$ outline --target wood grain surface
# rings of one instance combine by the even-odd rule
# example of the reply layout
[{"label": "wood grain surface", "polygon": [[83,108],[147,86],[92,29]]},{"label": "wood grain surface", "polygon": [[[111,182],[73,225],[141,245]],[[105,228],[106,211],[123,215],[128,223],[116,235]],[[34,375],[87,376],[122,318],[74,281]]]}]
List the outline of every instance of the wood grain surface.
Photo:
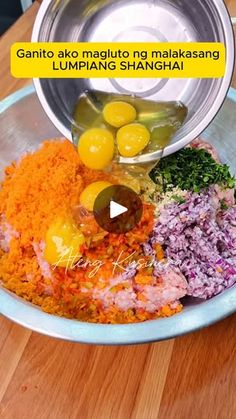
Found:
[{"label": "wood grain surface", "polygon": [[[71,419],[127,419],[188,419],[234,419],[236,415],[236,317],[235,315],[215,325],[196,333],[173,340],[149,345],[122,347],[105,347],[74,344],[53,339],[33,333],[1,317],[0,322],[0,417],[5,419]],[[13,42],[30,40],[32,27],[39,6],[37,1],[0,40],[0,99],[28,83],[28,80],[17,80],[11,77],[9,67],[9,50]],[[231,15],[236,15],[236,0],[228,0],[227,4]],[[236,73],[233,81],[236,88]]]}]

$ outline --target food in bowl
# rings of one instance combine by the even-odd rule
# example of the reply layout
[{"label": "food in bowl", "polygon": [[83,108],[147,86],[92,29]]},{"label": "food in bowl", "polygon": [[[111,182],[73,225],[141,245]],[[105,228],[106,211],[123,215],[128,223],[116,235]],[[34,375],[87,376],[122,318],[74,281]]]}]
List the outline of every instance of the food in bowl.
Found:
[{"label": "food in bowl", "polygon": [[202,299],[211,298],[236,282],[236,210],[234,196],[234,179],[225,165],[221,165],[214,149],[200,140],[195,141],[190,147],[162,160],[150,174],[155,189],[150,195],[140,187],[140,195],[143,202],[143,215],[138,225],[126,234],[115,234],[104,231],[98,226],[91,210],[95,195],[108,185],[123,184],[122,176],[114,170],[103,171],[86,167],[81,160],[76,148],[69,141],[56,139],[44,142],[38,150],[23,156],[6,168],[0,192],[0,277],[3,286],[24,299],[39,306],[46,312],[84,321],[103,323],[125,323],[138,322],[174,315],[183,309],[182,298],[188,295]]}]

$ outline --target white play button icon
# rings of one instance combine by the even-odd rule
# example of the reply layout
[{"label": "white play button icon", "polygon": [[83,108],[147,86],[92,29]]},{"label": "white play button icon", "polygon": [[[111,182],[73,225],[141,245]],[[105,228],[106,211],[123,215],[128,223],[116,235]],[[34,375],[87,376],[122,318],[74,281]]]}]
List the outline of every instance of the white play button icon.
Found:
[{"label": "white play button icon", "polygon": [[124,234],[132,230],[140,222],[143,211],[143,206],[140,197],[131,189],[122,185],[113,185],[104,189],[96,198],[93,209],[94,216],[96,221],[101,228],[106,231],[113,234]]},{"label": "white play button icon", "polygon": [[113,219],[116,217],[120,216],[122,214],[126,213],[128,210],[128,208],[121,205],[116,202],[112,201],[110,201],[110,218]]}]

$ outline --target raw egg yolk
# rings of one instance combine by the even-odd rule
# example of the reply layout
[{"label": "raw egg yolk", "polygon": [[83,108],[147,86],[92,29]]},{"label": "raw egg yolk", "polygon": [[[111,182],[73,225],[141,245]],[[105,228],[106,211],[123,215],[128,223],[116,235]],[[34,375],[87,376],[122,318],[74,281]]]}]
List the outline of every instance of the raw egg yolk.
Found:
[{"label": "raw egg yolk", "polygon": [[112,126],[116,128],[119,128],[134,121],[136,118],[136,111],[134,107],[130,104],[125,102],[119,101],[116,101],[109,103],[104,107],[103,112],[103,116],[105,121]]},{"label": "raw egg yolk", "polygon": [[102,128],[93,128],[84,132],[81,136],[79,140],[78,148],[78,152],[82,162],[87,167],[94,170],[101,170],[105,168],[109,165],[113,158],[114,152],[114,138],[112,134],[108,129]]},{"label": "raw egg yolk", "polygon": [[118,130],[117,135],[117,143],[119,152],[121,156],[126,157],[133,157],[140,153],[146,147],[150,140],[150,133],[148,129],[143,125],[138,123],[133,123],[135,124],[130,124],[123,127]]},{"label": "raw egg yolk", "polygon": [[91,184],[86,187],[83,191],[80,196],[80,204],[84,207],[89,211],[93,211],[94,204],[97,197],[103,190],[111,186],[112,186],[112,184],[108,182],[104,181],[99,181]]},{"label": "raw egg yolk", "polygon": [[85,240],[84,236],[76,226],[71,218],[62,219],[64,218],[58,218],[49,228],[46,234],[46,244],[44,252],[44,257],[47,262],[52,265],[62,267],[67,267],[72,266],[81,258],[80,247],[84,244]]}]

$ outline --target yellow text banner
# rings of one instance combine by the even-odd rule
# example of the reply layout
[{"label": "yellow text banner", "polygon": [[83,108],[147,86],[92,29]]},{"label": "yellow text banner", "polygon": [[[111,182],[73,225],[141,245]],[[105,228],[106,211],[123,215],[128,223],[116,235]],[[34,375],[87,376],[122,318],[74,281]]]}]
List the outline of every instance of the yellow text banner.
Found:
[{"label": "yellow text banner", "polygon": [[138,78],[222,78],[225,73],[225,46],[220,43],[14,43],[11,49],[11,71],[13,76],[17,78]]}]

